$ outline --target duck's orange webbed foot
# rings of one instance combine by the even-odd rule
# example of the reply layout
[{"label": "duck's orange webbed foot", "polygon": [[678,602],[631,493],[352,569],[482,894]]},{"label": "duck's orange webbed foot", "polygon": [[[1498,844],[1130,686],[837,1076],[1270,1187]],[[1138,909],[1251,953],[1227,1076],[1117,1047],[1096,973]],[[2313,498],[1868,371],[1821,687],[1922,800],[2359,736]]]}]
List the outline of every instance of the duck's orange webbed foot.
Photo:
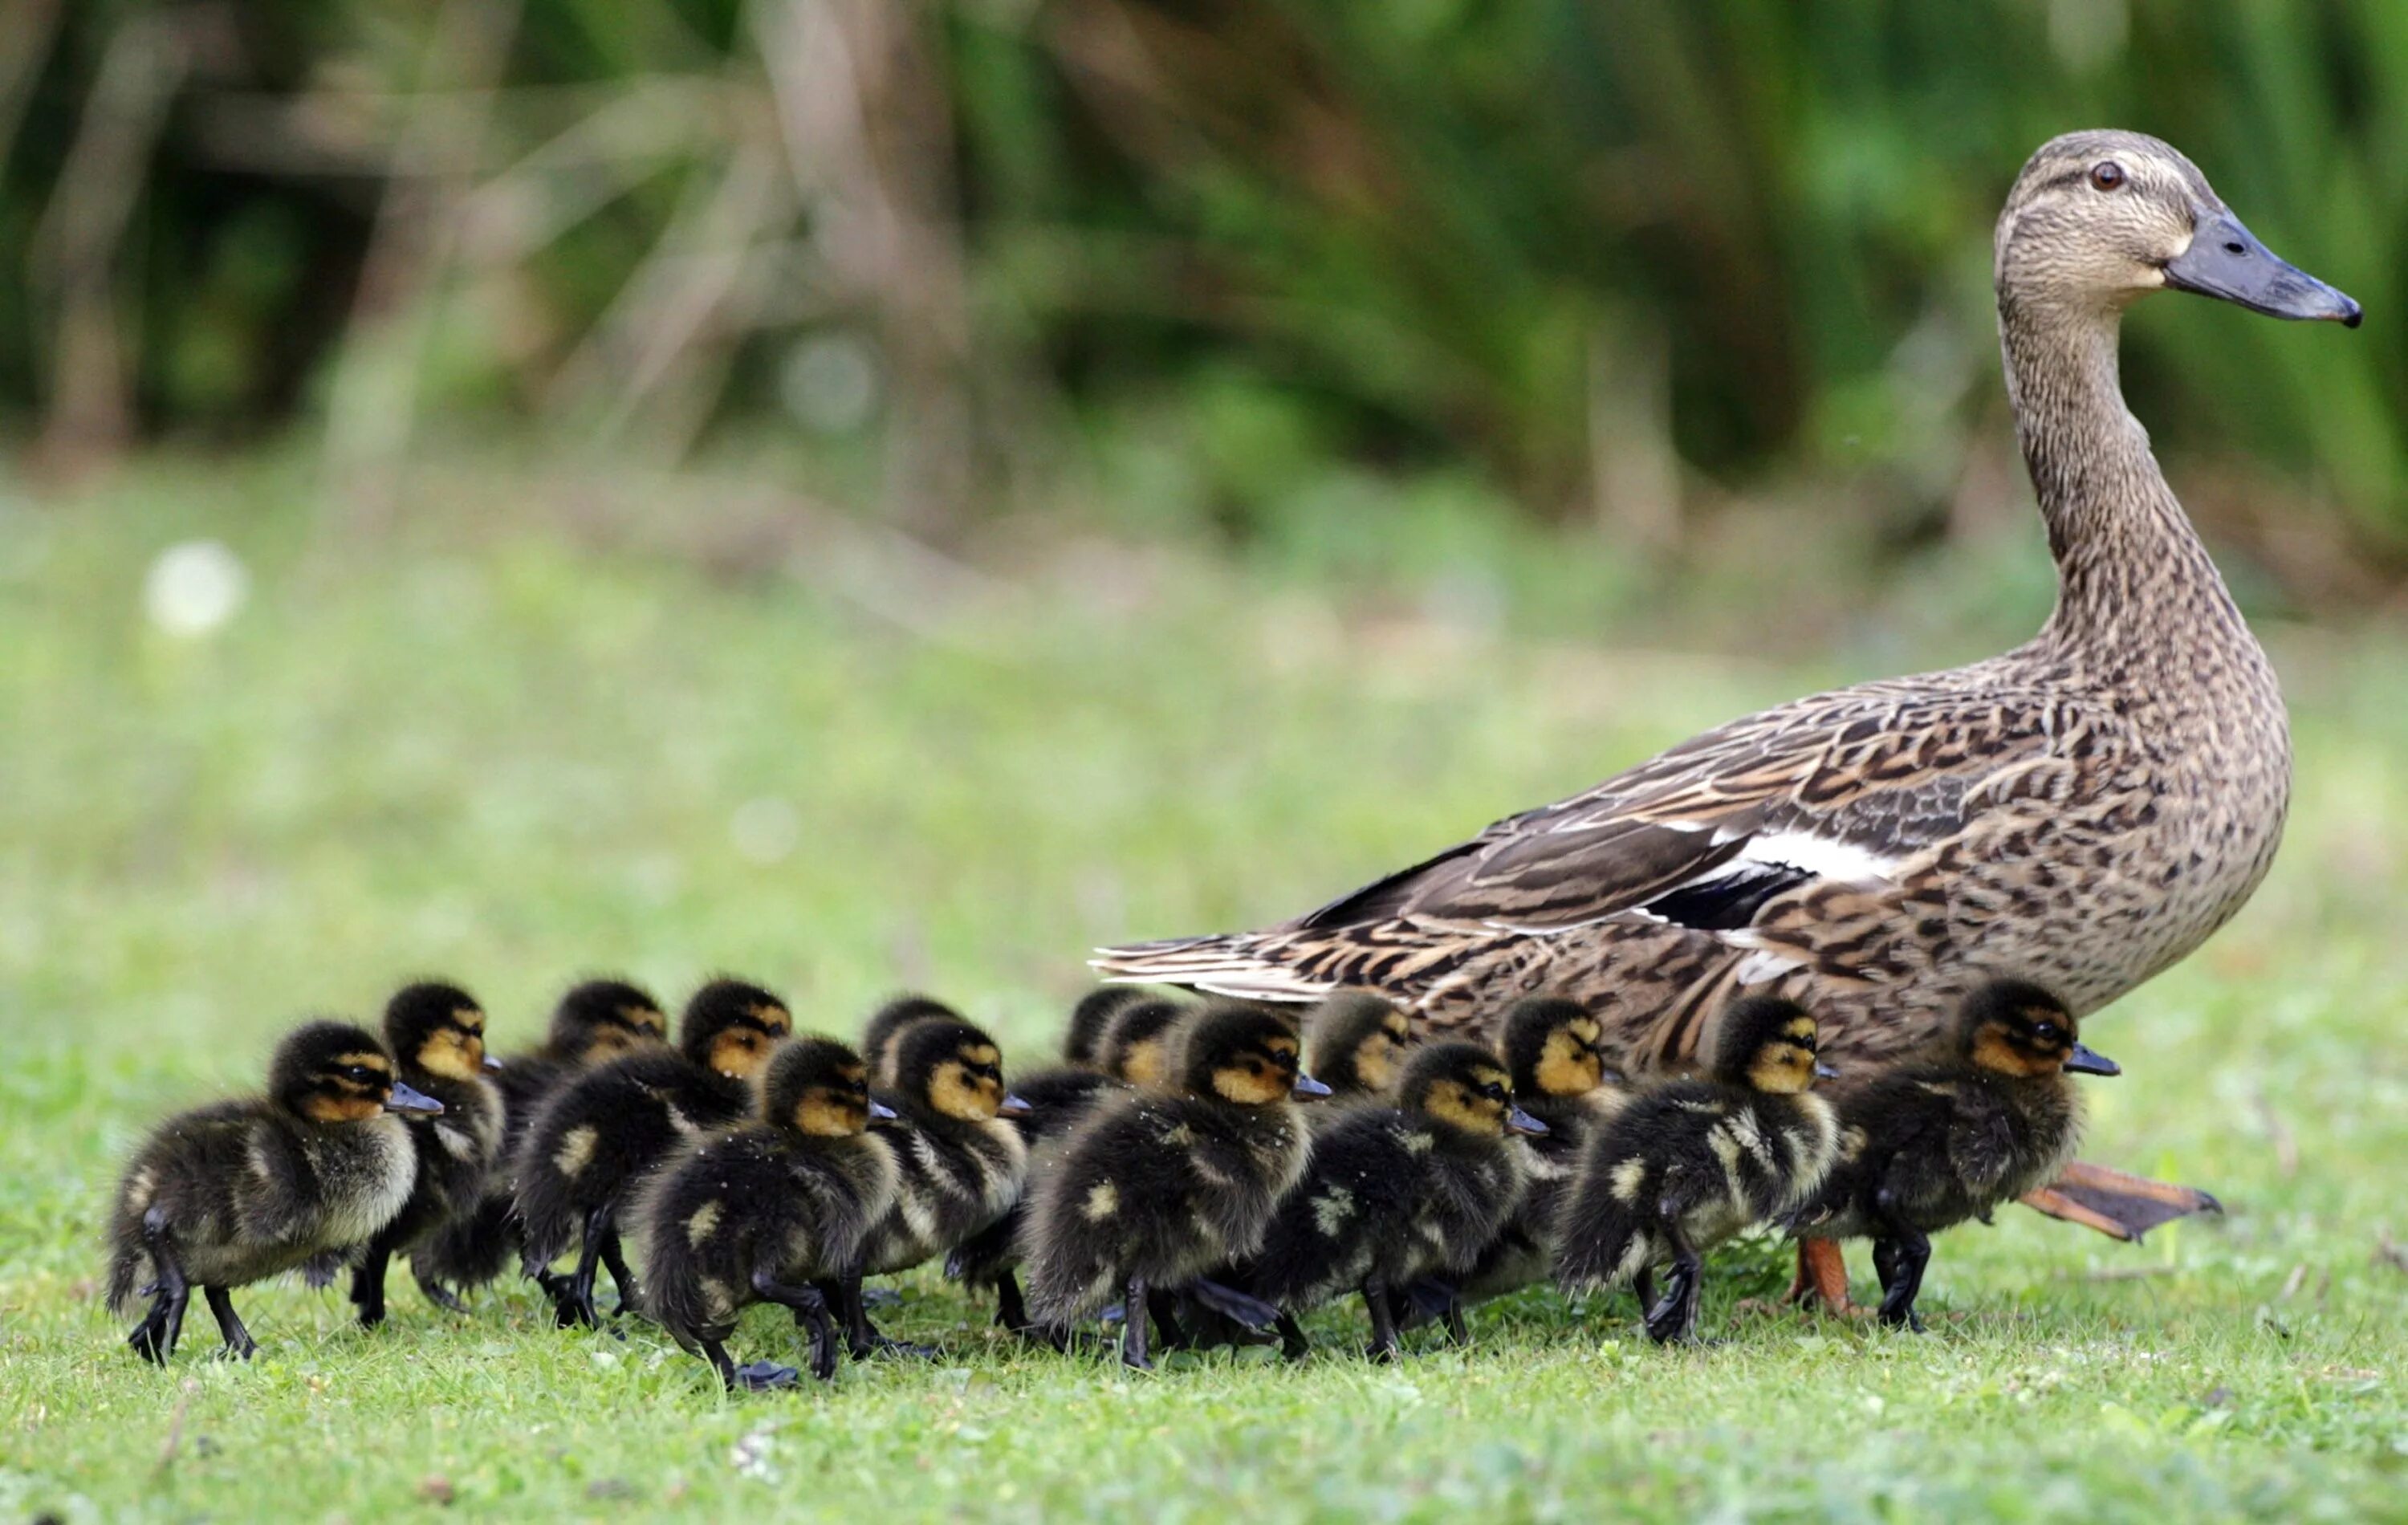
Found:
[{"label": "duck's orange webbed foot", "polygon": [[2054,1183],[2026,1194],[2020,1201],[2043,1215],[2086,1227],[2120,1241],[2136,1242],[2150,1229],[2192,1214],[2223,1212],[2221,1202],[2205,1191],[2078,1160],[2067,1163]]},{"label": "duck's orange webbed foot", "polygon": [[1851,1301],[1842,1247],[1837,1241],[1809,1237],[1799,1241],[1798,1267],[1784,1300],[1788,1305],[1846,1318],[1869,1317],[1872,1310]]}]

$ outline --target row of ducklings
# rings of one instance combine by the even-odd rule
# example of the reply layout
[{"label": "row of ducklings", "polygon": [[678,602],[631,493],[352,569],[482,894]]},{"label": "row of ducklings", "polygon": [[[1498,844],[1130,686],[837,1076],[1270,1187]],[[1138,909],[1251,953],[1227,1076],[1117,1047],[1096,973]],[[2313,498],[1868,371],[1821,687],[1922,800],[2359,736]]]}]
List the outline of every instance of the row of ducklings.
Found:
[{"label": "row of ducklings", "polygon": [[[1632,1090],[1607,1071],[1598,1021],[1575,1002],[1534,998],[1508,1012],[1497,1051],[1459,1041],[1415,1047],[1404,1014],[1371,996],[1340,996],[1312,1014],[1312,1078],[1292,1017],[1257,1005],[1174,1003],[1119,988],[1096,992],[1074,1011],[1062,1064],[1004,1082],[999,1047],[939,1001],[909,996],[880,1010],[856,1051],[831,1037],[794,1038],[786,1004],[757,985],[720,979],[695,994],[671,1047],[660,1004],[624,982],[589,982],[562,1000],[544,1047],[501,1063],[483,1054],[483,1013],[457,985],[412,985],[388,1004],[384,1042],[350,1023],[311,1022],[280,1044],[266,1096],[181,1114],[156,1131],[130,1163],[112,1216],[111,1304],[153,1299],[129,1343],[149,1360],[172,1354],[191,1287],[202,1288],[230,1351],[252,1351],[228,1289],[297,1268],[320,1281],[349,1266],[362,1322],[381,1319],[386,1266],[406,1257],[428,1298],[445,1306],[517,1259],[552,1297],[561,1322],[595,1322],[597,1269],[734,1388],[781,1387],[798,1374],[770,1361],[737,1367],[724,1346],[745,1306],[777,1302],[809,1333],[814,1374],[832,1375],[839,1339],[857,1358],[889,1346],[867,1318],[862,1280],[945,1257],[949,1274],[997,1292],[999,1323],[1061,1347],[1073,1323],[1120,1298],[1123,1360],[1149,1365],[1149,1323],[1174,1344],[1276,1331],[1291,1356],[1307,1349],[1296,1315],[1351,1292],[1367,1305],[1376,1357],[1396,1351],[1399,1328],[1439,1317],[1461,1339],[1466,1306],[1552,1275],[1570,1290],[1634,1284],[1654,1338],[1693,1335],[1704,1251],[1753,1224],[1873,1240],[1886,1321],[1912,1324],[1930,1234],[2045,1181],[2071,1146],[2077,1115],[2068,1072],[2114,1072],[2078,1042],[2071,1014],[2037,986],[2001,980],[1971,997],[1948,1050],[1821,1097],[1812,1014],[1774,998],[1734,1002],[1706,1075]],[[620,1246],[623,1221],[646,1263],[641,1291]],[[1337,1093],[1313,1122],[1293,1103]]]}]

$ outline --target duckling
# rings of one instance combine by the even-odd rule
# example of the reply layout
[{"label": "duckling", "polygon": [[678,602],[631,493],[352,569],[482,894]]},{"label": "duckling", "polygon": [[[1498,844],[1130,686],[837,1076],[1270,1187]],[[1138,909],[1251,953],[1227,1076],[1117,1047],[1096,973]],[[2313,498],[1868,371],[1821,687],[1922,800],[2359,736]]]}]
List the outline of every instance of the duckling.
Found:
[{"label": "duckling", "polygon": [[640,1304],[615,1228],[619,1213],[638,1179],[666,1158],[679,1140],[733,1124],[752,1111],[753,1083],[793,1024],[782,1000],[762,987],[733,979],[717,979],[698,989],[681,1014],[677,1050],[628,1054],[576,1078],[552,1097],[531,1125],[513,1161],[515,1198],[530,1266],[540,1271],[580,1240],[578,1267],[555,1301],[560,1324],[600,1325],[593,1299],[597,1262],[609,1267],[627,1304]]},{"label": "duckling", "polygon": [[1602,1024],[1581,1003],[1562,998],[1532,997],[1514,1003],[1502,1020],[1499,1047],[1519,1108],[1545,1125],[1545,1131],[1520,1141],[1526,1158],[1524,1195],[1514,1214],[1460,1284],[1445,1311],[1459,1332],[1462,1307],[1484,1302],[1547,1278],[1552,1270],[1551,1238],[1562,1195],[1591,1137],[1629,1100],[1619,1076],[1605,1066]]},{"label": "duckling", "polygon": [[1386,1000],[1369,992],[1348,991],[1326,999],[1306,1020],[1307,1069],[1332,1089],[1331,1106],[1315,1109],[1311,1115],[1316,1129],[1333,1125],[1354,1103],[1384,1101],[1397,1082],[1399,1057],[1413,1044],[1414,1036],[1405,1013]]},{"label": "duckling", "polygon": [[[1140,1083],[1158,1084],[1166,1067],[1165,1056],[1189,1006],[1152,998],[1128,987],[1107,986],[1082,1000],[1073,1013],[1064,1050],[1083,1052],[1086,1062],[1050,1066],[1015,1077],[1011,1089],[1028,1110],[1011,1118],[1034,1158],[1039,1151],[1057,1145],[1111,1097],[1130,1094]],[[955,1247],[946,1259],[946,1275],[970,1288],[992,1288],[997,1295],[996,1324],[1017,1335],[1061,1349],[1067,1342],[1067,1331],[1031,1318],[1018,1282],[1020,1233],[1029,1205],[1024,1193],[1002,1216]],[[1101,1013],[1103,1032],[1082,1034],[1082,1027]]]},{"label": "duckling", "polygon": [[894,1040],[895,1088],[877,1097],[895,1115],[872,1129],[872,1137],[894,1152],[898,1169],[895,1201],[866,1235],[858,1262],[842,1277],[841,1289],[850,1349],[857,1360],[880,1349],[933,1354],[883,1337],[870,1325],[861,1289],[862,1277],[900,1272],[953,1250],[1003,1217],[1019,1200],[1026,1169],[1027,1144],[1009,1119],[1027,1115],[1028,1103],[1004,1087],[1000,1050],[989,1035],[965,1019],[923,1018],[903,1029]]},{"label": "duckling", "polygon": [[246,1360],[258,1348],[230,1302],[230,1290],[330,1258],[342,1259],[368,1243],[399,1214],[410,1197],[416,1166],[409,1135],[400,1115],[438,1115],[442,1105],[396,1078],[393,1062],[373,1034],[349,1022],[321,1018],[299,1027],[278,1044],[265,1096],[222,1101],[176,1115],[154,1130],[132,1158],[119,1187],[109,1222],[108,1304],[122,1316],[145,1294],[154,1301],[127,1341],[138,1357],[164,1366],[176,1349],[192,1287],[201,1287],[229,1354]]},{"label": "duckling", "polygon": [[1128,1006],[1149,999],[1140,986],[1110,984],[1092,990],[1075,1005],[1066,1028],[1062,1044],[1062,1057],[1066,1064],[1085,1068],[1098,1066],[1101,1043],[1113,1020]]},{"label": "duckling", "polygon": [[1702,1253],[1752,1224],[1784,1215],[1818,1188],[1838,1155],[1838,1128],[1831,1106],[1809,1088],[1830,1072],[1818,1059],[1815,1018],[1793,1001],[1773,995],[1737,1000],[1722,1013],[1709,1077],[1671,1082],[1634,1099],[1594,1137],[1562,1202],[1555,1233],[1557,1278],[1568,1292],[1636,1280],[1642,1306],[1652,1302],[1651,1267],[1670,1262],[1671,1281],[1662,1300],[1646,1308],[1646,1331],[1658,1343],[1693,1340],[1701,1288]]},{"label": "duckling", "polygon": [[1147,1331],[1150,1288],[1190,1288],[1209,1303],[1259,1325],[1270,1310],[1199,1280],[1209,1269],[1253,1255],[1280,1199],[1304,1172],[1310,1139],[1292,1101],[1326,1096],[1328,1088],[1301,1070],[1298,1037],[1291,1019],[1277,1011],[1235,1003],[1213,1003],[1189,1017],[1172,1087],[1142,1091],[1111,1101],[1069,1139],[1034,1185],[1021,1240],[1032,1313],[1046,1324],[1068,1325],[1125,1288],[1122,1361],[1150,1370]]},{"label": "duckling", "polygon": [[1823,1239],[1871,1238],[1884,1297],[1877,1312],[1883,1323],[1922,1331],[1915,1305],[1930,1250],[1928,1235],[1977,1216],[1987,1222],[1991,1209],[2053,1179],[2078,1142],[2081,1108],[2072,1074],[2116,1076],[2121,1069],[2080,1042],[2077,1019],[2062,999],[2026,979],[2000,978],[1974,990],[1960,1006],[1945,1054],[1895,1068],[1832,1094],[1842,1140],[1841,1158],[1813,1198],[1790,1221],[1795,1232]]},{"label": "duckling", "polygon": [[[565,994],[552,1014],[546,1043],[535,1050],[509,1056],[493,1076],[503,1103],[503,1133],[494,1163],[475,1210],[422,1241],[411,1255],[412,1273],[423,1288],[459,1290],[486,1285],[500,1275],[522,1244],[515,1215],[509,1164],[539,1106],[566,1080],[603,1061],[635,1050],[666,1048],[666,1018],[654,996],[618,978],[580,982]],[[544,1273],[540,1280],[556,1302],[566,1281]]]},{"label": "duckling", "polygon": [[779,1388],[797,1380],[795,1369],[764,1361],[736,1368],[724,1346],[742,1309],[761,1301],[791,1308],[798,1327],[810,1330],[811,1372],[824,1382],[834,1377],[838,1337],[825,1298],[814,1284],[838,1275],[857,1261],[866,1237],[892,1205],[897,1181],[896,1152],[866,1136],[870,1124],[895,1115],[871,1096],[864,1059],[836,1039],[810,1035],[782,1046],[764,1074],[762,1116],[688,1144],[645,1185],[632,1216],[646,1263],[645,1308],[684,1348],[703,1356],[730,1390]]},{"label": "duckling", "polygon": [[1480,1044],[1460,1041],[1439,1043],[1414,1054],[1404,1066],[1395,1105],[1361,1104],[1314,1134],[1310,1162],[1299,1183],[1281,1200],[1258,1253],[1237,1278],[1247,1291],[1279,1307],[1278,1325],[1289,1358],[1301,1360],[1310,1346],[1294,1316],[1352,1290],[1360,1294],[1370,1318],[1372,1360],[1391,1360],[1398,1348],[1391,1293],[1426,1275],[1468,1272],[1514,1213],[1524,1189],[1524,1157],[1512,1142],[1516,1135],[1544,1136],[1547,1126],[1516,1106],[1510,1075],[1495,1055]]},{"label": "duckling", "polygon": [[[385,1278],[389,1261],[476,1210],[501,1143],[504,1103],[489,1074],[501,1067],[484,1052],[485,1014],[476,999],[452,983],[428,982],[408,985],[389,1000],[383,1017],[384,1039],[404,1083],[442,1103],[441,1115],[418,1121],[409,1129],[416,1159],[414,1185],[403,1210],[370,1244],[353,1270],[350,1295],[363,1327],[373,1328],[385,1318]],[[429,1301],[456,1313],[465,1310],[459,1300],[438,1282],[419,1282]]]},{"label": "duckling", "polygon": [[939,1000],[918,993],[905,993],[890,999],[873,1014],[864,1029],[861,1052],[869,1065],[873,1087],[891,1088],[895,1083],[894,1058],[896,1041],[903,1029],[923,1019],[964,1020],[961,1013]]}]

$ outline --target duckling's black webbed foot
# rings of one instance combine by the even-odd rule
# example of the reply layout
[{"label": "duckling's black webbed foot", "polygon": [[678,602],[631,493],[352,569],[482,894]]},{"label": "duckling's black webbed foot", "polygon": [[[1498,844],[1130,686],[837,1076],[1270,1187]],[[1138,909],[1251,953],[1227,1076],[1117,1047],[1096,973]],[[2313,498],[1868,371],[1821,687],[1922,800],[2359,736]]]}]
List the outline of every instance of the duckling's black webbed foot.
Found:
[{"label": "duckling's black webbed foot", "polygon": [[620,1235],[615,1226],[609,1230],[601,1249],[602,1264],[611,1274],[618,1296],[613,1316],[638,1316],[641,1310],[641,1293],[637,1278],[626,1263]]},{"label": "duckling's black webbed foot", "polygon": [[1279,1319],[1280,1310],[1273,1305],[1240,1290],[1211,1280],[1199,1279],[1187,1288],[1187,1293],[1207,1309],[1244,1325],[1248,1331],[1258,1331],[1273,1327]]},{"label": "duckling's black webbed foot", "polygon": [[1694,1343],[1702,1287],[1702,1259],[1675,1222],[1667,1222],[1665,1236],[1674,1257],[1663,1299],[1644,1317],[1648,1334],[1658,1344]]},{"label": "duckling's black webbed foot", "polygon": [[175,1252],[163,1209],[153,1206],[143,1216],[142,1233],[155,1271],[155,1297],[150,1310],[129,1335],[127,1344],[138,1357],[158,1365],[165,1365],[179,1343],[182,1319],[191,1289]]},{"label": "duckling's black webbed foot", "polygon": [[1282,1310],[1277,1315],[1276,1327],[1281,1337],[1283,1356],[1291,1361],[1302,1360],[1310,1354],[1311,1345],[1300,1325],[1291,1313]]},{"label": "duckling's black webbed foot", "polygon": [[373,1329],[384,1321],[387,1316],[385,1284],[391,1255],[390,1246],[379,1241],[370,1244],[352,1273],[349,1299],[355,1308],[358,1320],[363,1328]]},{"label": "duckling's black webbed foot", "polygon": [[1874,1263],[1885,1292],[1877,1314],[1883,1325],[1924,1333],[1924,1325],[1914,1308],[1931,1251],[1928,1235],[1894,1216],[1891,1193],[1885,1188],[1878,1195],[1877,1203],[1889,1219],[1884,1236],[1874,1242]]},{"label": "duckling's black webbed foot", "polygon": [[996,1281],[997,1298],[996,1325],[1011,1332],[1027,1339],[1039,1333],[1028,1314],[1023,1293],[1014,1272],[1006,1268]]},{"label": "duckling's black webbed foot", "polygon": [[1152,1289],[1142,1306],[1151,1317],[1163,1348],[1173,1351],[1189,1348],[1192,1342],[1179,1313],[1179,1299],[1174,1293]]},{"label": "duckling's black webbed foot", "polygon": [[731,1390],[761,1392],[783,1389],[799,1385],[800,1374],[796,1368],[763,1360],[734,1368],[728,1385]]},{"label": "duckling's black webbed foot", "polygon": [[422,1294],[430,1304],[452,1314],[465,1315],[469,1311],[466,1302],[454,1290],[432,1275],[420,1273],[413,1268],[413,1277]]},{"label": "duckling's black webbed foot", "polygon": [[1393,1361],[1398,1354],[1398,1338],[1388,1293],[1384,1284],[1374,1281],[1365,1283],[1359,1290],[1369,1316],[1371,1334],[1368,1354],[1370,1360],[1380,1362]]},{"label": "duckling's black webbed foot", "polygon": [[250,1360],[260,1348],[234,1309],[228,1288],[222,1287],[207,1287],[204,1295],[221,1332],[225,1356],[235,1360]]},{"label": "duckling's black webbed foot", "polygon": [[1144,1278],[1131,1277],[1126,1284],[1124,1305],[1130,1315],[1124,1319],[1120,1356],[1123,1365],[1139,1370],[1150,1371],[1154,1368],[1148,1350],[1148,1320],[1145,1311],[1151,1303]]}]

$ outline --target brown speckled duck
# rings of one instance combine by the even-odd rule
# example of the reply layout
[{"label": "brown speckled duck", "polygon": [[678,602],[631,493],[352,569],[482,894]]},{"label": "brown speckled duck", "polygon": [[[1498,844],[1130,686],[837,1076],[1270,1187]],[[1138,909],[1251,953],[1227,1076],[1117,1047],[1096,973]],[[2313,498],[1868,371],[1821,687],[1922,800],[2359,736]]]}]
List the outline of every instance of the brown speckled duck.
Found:
[{"label": "brown speckled duck", "polygon": [[[1598,1013],[1624,1070],[1684,1072],[1713,1048],[1710,1019],[1738,993],[1779,993],[1820,1014],[1828,1057],[1847,1073],[1890,1062],[1932,1040],[1971,988],[2010,971],[2057,990],[2079,1015],[2094,1012],[2187,955],[2241,908],[2267,872],[2282,833],[2291,777],[2287,722],[2272,669],[2171,490],[2119,389],[2117,336],[2124,309],[2156,290],[2193,291],[2277,317],[2358,323],[2356,302],[2274,257],[2225,206],[2195,165],[2166,143],[2134,133],[2093,130],[2052,139],[2022,169],[1996,228],[1994,268],[2008,391],[2060,580],[2056,611],[2033,640],[1968,667],[1818,694],[1722,726],[1568,800],[1525,813],[1296,919],[1258,931],[1108,948],[1096,962],[1106,974],[1268,1000],[1307,1001],[1346,985],[1386,992],[1437,1030],[1484,1030],[1516,998],[1543,989],[1576,996]],[[2128,1231],[2188,1200],[2125,1204],[2084,1193],[2122,1182],[2089,1166],[2045,1206],[2112,1231]]]}]

